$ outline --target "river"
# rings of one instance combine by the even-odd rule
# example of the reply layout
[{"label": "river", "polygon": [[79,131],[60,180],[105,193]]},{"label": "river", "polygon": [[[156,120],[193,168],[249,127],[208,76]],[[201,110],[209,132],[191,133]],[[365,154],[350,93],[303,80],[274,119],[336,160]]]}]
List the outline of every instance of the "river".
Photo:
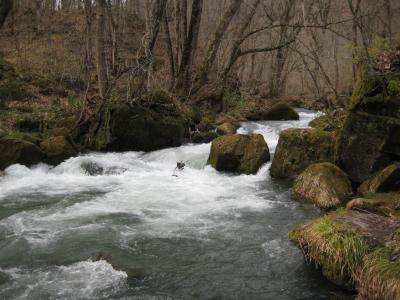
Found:
[{"label": "river", "polygon": [[[289,183],[271,179],[269,172],[270,163],[264,165],[256,175],[236,175],[220,173],[206,165],[211,144],[181,146],[148,153],[133,152],[119,153],[91,153],[72,158],[55,167],[42,164],[29,168],[19,165],[10,166],[6,171],[6,176],[0,178],[0,299],[315,299],[329,299],[341,292],[325,280],[314,267],[306,264],[300,251],[287,240],[287,231],[295,225],[321,214],[316,208],[290,201]],[[276,148],[280,130],[291,127],[305,127],[317,114],[300,110],[300,121],[270,122],[245,122],[238,133],[256,132],[263,134],[272,154]],[[177,161],[186,161],[186,168],[172,176]]]}]

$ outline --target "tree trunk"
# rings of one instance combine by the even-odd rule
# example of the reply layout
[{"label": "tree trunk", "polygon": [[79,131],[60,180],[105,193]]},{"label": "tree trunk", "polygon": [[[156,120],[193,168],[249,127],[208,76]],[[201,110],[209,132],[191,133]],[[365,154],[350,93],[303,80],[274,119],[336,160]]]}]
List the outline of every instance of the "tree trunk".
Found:
[{"label": "tree trunk", "polygon": [[0,0],[0,29],[1,29],[8,15],[12,8],[13,1],[11,0]]},{"label": "tree trunk", "polygon": [[214,62],[224,35],[227,29],[233,18],[236,14],[240,8],[242,0],[234,0],[224,14],[211,39],[206,51],[206,55],[202,63],[200,71],[198,78],[198,83],[200,86],[206,83],[208,79],[208,75],[211,68]]},{"label": "tree trunk", "polygon": [[168,59],[169,66],[170,72],[170,87],[174,86],[175,70],[175,63],[174,61],[173,48],[170,33],[167,15],[165,12],[164,16],[163,21],[163,26],[165,34],[165,42]]},{"label": "tree trunk", "polygon": [[108,85],[107,70],[107,66],[105,48],[105,37],[104,39],[105,31],[105,13],[106,5],[105,0],[97,0],[97,21],[96,44],[96,63],[98,82],[98,91],[101,98],[104,99],[106,95],[107,85]]},{"label": "tree trunk", "polygon": [[175,87],[176,91],[180,94],[187,94],[189,87],[189,77],[194,58],[194,55],[197,47],[199,30],[200,26],[203,6],[203,0],[193,0],[191,14],[190,23],[188,32],[187,36],[185,40],[184,47],[182,55],[180,67],[178,73]]}]

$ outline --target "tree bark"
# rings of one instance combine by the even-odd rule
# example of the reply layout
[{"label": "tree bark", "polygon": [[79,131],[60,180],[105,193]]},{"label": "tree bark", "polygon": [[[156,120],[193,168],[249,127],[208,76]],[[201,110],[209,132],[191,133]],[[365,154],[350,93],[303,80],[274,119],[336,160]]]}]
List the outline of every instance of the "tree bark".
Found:
[{"label": "tree bark", "polygon": [[201,65],[201,66],[198,78],[198,85],[202,85],[206,83],[208,79],[208,75],[211,68],[214,62],[224,35],[227,29],[233,18],[236,14],[240,8],[242,0],[234,0],[225,12],[220,22],[215,31],[207,48],[205,57]]},{"label": "tree bark", "polygon": [[0,29],[1,29],[8,15],[12,8],[13,2],[12,0],[0,0]]},{"label": "tree bark", "polygon": [[96,44],[96,63],[98,82],[98,91],[101,98],[104,99],[106,95],[107,85],[108,87],[107,68],[105,46],[105,15],[106,5],[105,0],[96,0],[97,8],[97,21]]},{"label": "tree bark", "polygon": [[188,32],[187,36],[185,40],[181,61],[177,77],[175,88],[178,93],[182,94],[182,93],[186,94],[188,92],[189,84],[189,76],[191,68],[193,63],[194,57],[197,47],[199,30],[200,26],[203,6],[203,0],[193,0],[191,14],[190,23]]}]

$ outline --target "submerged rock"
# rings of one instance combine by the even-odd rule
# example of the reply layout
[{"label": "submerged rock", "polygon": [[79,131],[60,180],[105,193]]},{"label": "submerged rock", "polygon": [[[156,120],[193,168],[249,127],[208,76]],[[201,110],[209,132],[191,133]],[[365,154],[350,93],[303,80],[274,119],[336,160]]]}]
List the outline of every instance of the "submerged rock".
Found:
[{"label": "submerged rock", "polygon": [[13,164],[19,163],[23,165],[30,166],[38,163],[44,158],[44,154],[39,147],[32,143],[21,139],[6,137],[2,137],[0,140],[0,169],[4,169]]},{"label": "submerged rock", "polygon": [[331,133],[309,128],[299,129],[301,128],[291,128],[281,132],[276,151],[272,163],[270,171],[272,177],[279,178],[286,178],[293,179],[302,172],[310,165],[314,163],[325,162],[333,162],[333,136]]},{"label": "submerged rock", "polygon": [[188,131],[188,123],[177,111],[161,111],[159,112],[154,109],[150,109],[143,107],[130,107],[126,105],[118,107],[112,114],[111,121],[111,142],[108,148],[115,151],[150,151],[170,147],[174,147],[179,146],[183,143]]},{"label": "submerged rock", "polygon": [[228,134],[215,139],[212,143],[210,155],[207,163],[219,171],[235,172],[247,174],[255,174],[261,166],[270,159],[270,156],[268,146],[262,135],[258,134],[247,135],[235,134]]},{"label": "submerged rock", "polygon": [[396,162],[388,166],[371,177],[361,184],[357,192],[361,195],[367,195],[371,193],[384,192],[400,190],[400,162]]},{"label": "submerged rock", "polygon": [[239,125],[235,125],[231,123],[227,123],[227,122],[222,124],[217,127],[217,132],[219,135],[234,134],[235,134],[237,130],[239,127]]},{"label": "submerged rock", "polygon": [[57,136],[55,137],[51,137],[41,142],[40,147],[46,155],[46,161],[51,164],[56,165],[71,157],[76,156],[78,152],[71,142],[64,136]]},{"label": "submerged rock", "polygon": [[336,166],[330,163],[318,163],[310,166],[302,173],[297,177],[292,190],[292,199],[300,201],[307,201],[312,203],[319,208],[331,208],[340,206],[346,203],[353,192],[351,184],[345,173]]}]

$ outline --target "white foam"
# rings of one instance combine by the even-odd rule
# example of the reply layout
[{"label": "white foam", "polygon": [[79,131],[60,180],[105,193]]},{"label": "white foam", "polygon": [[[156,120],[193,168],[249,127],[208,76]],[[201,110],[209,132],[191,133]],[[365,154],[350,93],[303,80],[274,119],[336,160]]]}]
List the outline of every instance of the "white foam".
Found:
[{"label": "white foam", "polygon": [[[245,211],[269,209],[274,203],[259,194],[257,186],[269,179],[268,172],[269,164],[264,165],[256,175],[229,175],[218,172],[206,165],[211,144],[189,145],[147,153],[134,152],[120,153],[93,153],[69,159],[55,168],[42,164],[30,169],[20,165],[13,165],[6,170],[6,176],[0,178],[0,204],[9,205],[27,205],[38,200],[52,198],[49,205],[19,212],[0,221],[0,226],[7,234],[27,240],[32,246],[42,246],[55,241],[71,231],[94,230],[112,226],[121,236],[142,235],[162,236],[189,235],[199,238],[206,238],[209,231],[234,227],[235,217]],[[283,122],[246,122],[238,131],[242,133],[257,132],[263,134],[273,153],[276,146],[280,130],[291,127],[306,127],[308,123],[315,115],[311,113],[300,113],[301,121]],[[106,217],[115,214],[126,214],[136,220],[133,226],[113,225],[103,221],[93,221],[98,217]],[[94,164],[105,171],[90,177],[81,166],[88,163]],[[177,177],[172,176],[177,161],[184,161],[188,164],[184,170],[176,173]],[[88,196],[78,198],[83,193],[88,193]]]},{"label": "white foam", "polygon": [[0,269],[0,271],[12,277],[12,283],[5,288],[1,293],[11,295],[16,299],[31,299],[40,297],[43,299],[44,295],[50,299],[84,299],[101,298],[111,294],[115,291],[123,289],[126,285],[127,274],[125,272],[116,270],[107,261],[102,260],[98,261],[83,261],[67,266],[61,266],[38,270],[33,273],[25,270],[15,268],[9,269]]}]

